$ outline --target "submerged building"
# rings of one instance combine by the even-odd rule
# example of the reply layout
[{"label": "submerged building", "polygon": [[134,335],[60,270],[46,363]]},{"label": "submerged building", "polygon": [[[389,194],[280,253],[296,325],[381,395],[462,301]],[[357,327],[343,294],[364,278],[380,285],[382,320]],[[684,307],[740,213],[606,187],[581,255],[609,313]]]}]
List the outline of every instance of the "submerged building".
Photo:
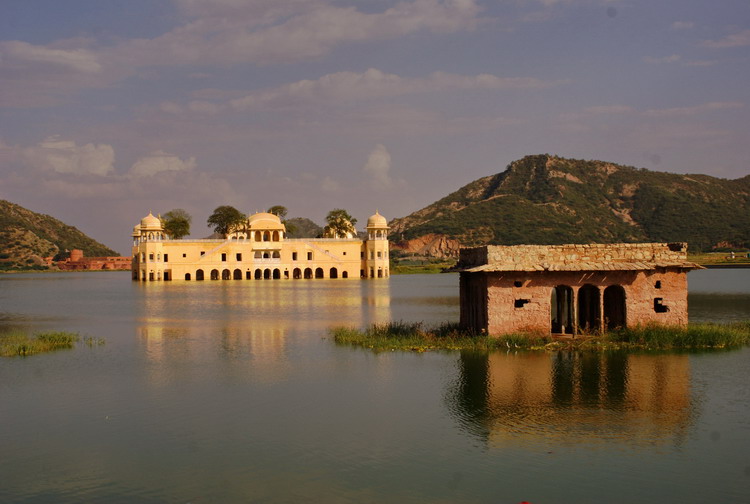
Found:
[{"label": "submerged building", "polygon": [[460,274],[460,323],[465,328],[494,335],[523,331],[565,334],[591,333],[619,327],[656,324],[685,326],[688,321],[687,288],[687,272],[702,267],[687,261],[687,243],[639,243],[635,244],[617,244],[489,246],[461,249],[458,267]]},{"label": "submerged building", "polygon": [[256,213],[248,218],[246,226],[222,239],[171,239],[166,235],[161,220],[150,213],[133,229],[132,278],[138,281],[170,281],[296,279],[327,278],[337,279],[356,278],[380,278],[389,276],[389,261],[388,226],[385,218],[377,212],[368,218],[365,238],[288,238],[285,227],[278,216],[270,213]]}]

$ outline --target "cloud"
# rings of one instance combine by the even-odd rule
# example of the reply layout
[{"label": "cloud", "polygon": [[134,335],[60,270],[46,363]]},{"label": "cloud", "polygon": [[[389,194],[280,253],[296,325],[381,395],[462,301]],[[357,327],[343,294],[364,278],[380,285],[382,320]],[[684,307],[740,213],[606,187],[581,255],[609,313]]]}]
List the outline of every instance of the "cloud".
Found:
[{"label": "cloud", "polygon": [[354,101],[376,98],[401,96],[411,94],[459,90],[463,91],[480,90],[524,89],[539,89],[549,87],[560,83],[525,77],[500,77],[489,74],[467,76],[438,72],[432,74],[425,78],[408,78],[371,68],[362,73],[350,72],[339,72],[325,75],[315,80],[304,80],[249,94],[244,97],[230,101],[230,106],[238,110],[245,110],[263,107],[280,108],[308,103]]},{"label": "cloud", "polygon": [[337,192],[341,190],[341,186],[340,182],[334,179],[329,176],[325,176],[321,183],[321,189],[326,192]]},{"label": "cloud", "polygon": [[646,63],[653,64],[666,64],[679,62],[681,59],[681,55],[673,54],[668,56],[662,57],[644,57],[643,59]]},{"label": "cloud", "polygon": [[672,23],[671,28],[674,30],[688,30],[694,28],[695,24],[693,22],[687,21],[676,21]]},{"label": "cloud", "polygon": [[732,34],[718,40],[707,40],[702,43],[703,47],[716,48],[725,48],[749,46],[750,44],[750,29],[746,29],[740,32]]},{"label": "cloud", "polygon": [[102,67],[95,52],[85,49],[57,49],[40,46],[20,41],[0,42],[0,61],[3,66],[17,65],[21,63],[34,64],[48,64],[69,69],[77,72],[88,73],[97,73],[101,71]]},{"label": "cloud", "polygon": [[122,44],[113,53],[116,60],[124,62],[134,62],[138,65],[182,65],[200,62],[218,64],[256,63],[268,64],[298,61],[322,56],[341,44],[397,38],[420,32],[447,33],[473,29],[478,25],[480,9],[474,0],[422,0],[402,1],[381,12],[362,12],[354,6],[341,6],[329,1],[306,2],[285,0],[276,6],[268,0],[257,2],[239,2],[232,0],[223,0],[214,5],[204,0],[195,1],[183,0],[181,4],[187,12],[202,16],[187,24],[155,38],[134,40]]},{"label": "cloud", "polygon": [[64,174],[83,175],[95,175],[104,176],[109,174],[113,171],[114,153],[112,146],[105,144],[99,144],[95,145],[91,143],[79,146],[73,141],[61,139],[59,135],[54,135],[46,139],[35,146],[24,149],[23,156],[26,165],[36,169]]},{"label": "cloud", "polygon": [[370,154],[367,161],[362,170],[369,178],[374,189],[387,189],[394,185],[390,175],[391,163],[391,155],[383,144],[378,144]]},{"label": "cloud", "polygon": [[196,166],[195,158],[191,157],[185,161],[174,155],[172,155],[160,150],[140,159],[131,167],[130,174],[135,177],[151,177],[159,173],[166,172],[177,172],[193,170]]},{"label": "cloud", "polygon": [[643,115],[650,117],[676,117],[691,116],[713,111],[737,109],[744,107],[744,103],[740,102],[711,102],[693,106],[662,109],[650,109],[643,112]]}]

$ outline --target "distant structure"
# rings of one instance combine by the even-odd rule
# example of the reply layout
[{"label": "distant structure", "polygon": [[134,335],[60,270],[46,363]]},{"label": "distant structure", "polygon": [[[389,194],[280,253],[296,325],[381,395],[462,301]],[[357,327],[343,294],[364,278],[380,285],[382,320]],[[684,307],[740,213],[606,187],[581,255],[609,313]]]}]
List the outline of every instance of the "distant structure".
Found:
[{"label": "distant structure", "polygon": [[368,218],[364,240],[355,237],[339,238],[316,238],[290,239],[286,237],[286,229],[278,216],[270,213],[257,213],[249,217],[245,226],[221,239],[171,239],[165,234],[161,220],[150,213],[133,229],[132,279],[138,281],[168,281],[299,279],[326,278],[336,279],[357,278],[381,278],[389,276],[389,261],[388,226],[385,218],[377,212]]},{"label": "distant structure", "polygon": [[538,331],[555,334],[592,333],[614,328],[652,323],[683,326],[688,323],[687,286],[687,271],[703,267],[687,261],[687,243],[640,243],[636,244],[614,244],[487,246],[461,249],[458,267],[460,274],[460,322],[463,327],[496,335],[521,331]]},{"label": "distant structure", "polygon": [[[122,257],[118,256],[108,257],[84,257],[84,252],[79,249],[74,249],[70,251],[70,255],[66,260],[57,262],[56,265],[60,270],[69,271],[92,270],[128,270],[131,266],[131,257]],[[52,261],[50,257],[50,266]]]}]

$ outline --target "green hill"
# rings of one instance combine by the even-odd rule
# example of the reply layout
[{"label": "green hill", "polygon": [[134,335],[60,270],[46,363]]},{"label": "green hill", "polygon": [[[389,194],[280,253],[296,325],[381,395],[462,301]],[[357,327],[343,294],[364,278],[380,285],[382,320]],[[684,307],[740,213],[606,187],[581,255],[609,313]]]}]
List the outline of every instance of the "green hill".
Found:
[{"label": "green hill", "polygon": [[118,256],[118,253],[90,238],[74,227],[66,224],[48,215],[36,213],[4,200],[0,200],[0,270],[46,269],[42,266],[42,258],[52,256],[60,257],[65,254],[65,250],[82,249],[85,256],[93,257],[102,256]]},{"label": "green hill", "polygon": [[447,237],[468,246],[487,244],[537,244],[634,242],[643,241],[687,241],[692,251],[706,250],[719,246],[750,247],[750,175],[733,181],[704,175],[683,175],[652,171],[605,162],[567,159],[549,155],[533,155],[511,163],[504,172],[479,179],[421,210],[391,222],[391,238],[408,251],[410,241],[424,240],[425,236]]}]

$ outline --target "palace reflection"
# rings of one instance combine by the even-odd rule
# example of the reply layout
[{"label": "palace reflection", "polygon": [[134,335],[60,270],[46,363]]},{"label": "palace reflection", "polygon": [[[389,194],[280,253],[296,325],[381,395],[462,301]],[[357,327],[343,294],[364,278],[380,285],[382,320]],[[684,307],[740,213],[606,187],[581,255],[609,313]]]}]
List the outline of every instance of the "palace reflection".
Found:
[{"label": "palace reflection", "polygon": [[[224,283],[208,286],[191,283],[165,285],[156,282],[137,284],[144,291],[139,298],[137,340],[149,362],[159,365],[153,367],[153,380],[159,381],[202,372],[251,373],[254,379],[274,381],[283,377],[288,368],[290,342],[295,341],[293,347],[305,346],[305,339],[325,337],[330,327],[341,325],[363,327],[372,323],[389,321],[391,317],[390,285],[388,278],[369,281],[263,282]],[[204,372],[195,366],[203,366]]]},{"label": "palace reflection", "polygon": [[602,354],[560,351],[552,354],[544,353],[510,354],[496,353],[488,355],[462,353],[460,359],[460,376],[449,399],[451,408],[465,429],[482,438],[492,447],[514,444],[545,443],[566,444],[619,441],[628,444],[682,443],[692,416],[689,358],[685,355],[652,355],[615,352]]}]

